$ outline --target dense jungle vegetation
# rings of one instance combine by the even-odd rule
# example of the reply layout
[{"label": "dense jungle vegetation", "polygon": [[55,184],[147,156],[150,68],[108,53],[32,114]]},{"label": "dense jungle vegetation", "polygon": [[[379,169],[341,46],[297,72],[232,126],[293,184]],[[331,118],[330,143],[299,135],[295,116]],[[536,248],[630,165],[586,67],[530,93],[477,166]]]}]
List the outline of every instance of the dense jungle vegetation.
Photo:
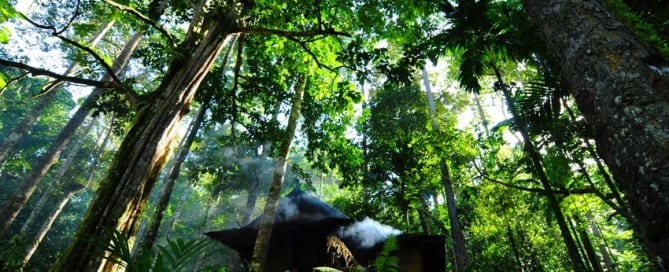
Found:
[{"label": "dense jungle vegetation", "polygon": [[[68,0],[0,0],[0,271],[263,271],[277,200],[296,186],[318,197],[356,221],[368,217],[404,232],[444,235],[447,271],[669,271],[669,5],[659,0],[607,0],[585,1],[541,0],[440,0],[436,1],[378,0]],[[234,251],[203,236],[203,232],[243,226],[258,216],[263,217],[251,264],[244,264]]]}]

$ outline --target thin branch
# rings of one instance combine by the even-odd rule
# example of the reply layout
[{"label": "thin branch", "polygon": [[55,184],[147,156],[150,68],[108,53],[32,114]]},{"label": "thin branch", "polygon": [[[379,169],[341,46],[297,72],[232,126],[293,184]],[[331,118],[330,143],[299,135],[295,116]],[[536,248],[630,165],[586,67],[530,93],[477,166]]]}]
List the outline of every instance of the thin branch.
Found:
[{"label": "thin branch", "polygon": [[[490,177],[474,162],[474,166],[482,179],[511,188],[523,191],[538,193],[544,195],[548,194],[548,190],[537,188],[530,188],[512,184],[501,181]],[[597,195],[598,191],[595,187],[587,187],[580,189],[558,190],[551,190],[553,194],[562,194],[566,195],[575,194],[593,194]]]},{"label": "thin branch", "polygon": [[92,49],[77,42],[68,38],[59,35],[54,26],[49,26],[40,24],[32,20],[26,16],[22,15],[23,19],[24,19],[36,27],[44,29],[52,30],[52,35],[71,45],[84,51],[88,53],[94,57],[103,67],[114,81],[121,85],[123,84],[116,75],[110,65],[105,62],[103,58]]},{"label": "thin branch", "polygon": [[140,12],[132,8],[115,2],[111,0],[102,0],[106,3],[120,10],[120,11],[127,12],[136,17],[140,20],[152,27],[158,31],[167,38],[172,46],[176,48],[176,44],[172,36],[161,26],[149,18],[144,15]]},{"label": "thin branch", "polygon": [[237,39],[237,52],[236,56],[235,65],[233,69],[233,72],[234,76],[232,89],[233,91],[233,103],[234,101],[234,93],[238,87],[238,86],[243,55],[244,35],[240,34]]},{"label": "thin branch", "polygon": [[62,33],[69,28],[76,18],[77,17],[80,15],[80,9],[81,1],[79,0],[77,0],[76,8],[74,13],[73,15],[69,20],[67,24],[59,31],[55,32],[58,35]]},{"label": "thin branch", "polygon": [[[597,196],[614,210],[622,215],[626,218],[632,218],[630,214],[620,206],[613,202],[609,196],[608,198],[605,194],[598,190],[597,189],[595,195]],[[591,186],[595,187],[595,184],[588,173],[587,172],[586,168],[580,163],[579,164],[580,172],[581,172],[587,183]]]},{"label": "thin branch", "polygon": [[85,46],[75,41],[65,37],[60,36],[56,36],[66,42],[90,54],[96,60],[101,64],[113,81],[122,84],[121,80],[119,79],[114,71],[110,65],[106,63],[104,59],[91,48],[87,46]]},{"label": "thin branch", "polygon": [[319,29],[307,31],[287,31],[264,28],[241,27],[236,30],[241,33],[264,35],[274,35],[286,38],[299,44],[314,60],[319,67],[330,71],[336,73],[339,68],[344,67],[341,66],[333,68],[321,63],[318,58],[311,50],[304,41],[299,40],[298,37],[307,37],[330,36],[339,36],[352,37],[348,33],[337,31],[331,28],[325,28],[319,23]]},{"label": "thin branch", "polygon": [[347,33],[337,31],[333,29],[322,29],[307,31],[288,31],[272,29],[264,28],[242,27],[237,29],[237,31],[249,34],[270,35],[275,35],[288,38],[293,37],[310,37],[324,35],[331,35],[340,36],[351,37],[351,35]]},{"label": "thin branch", "polygon": [[314,37],[309,37],[304,40],[305,42],[309,43],[314,42],[320,40],[322,40],[328,37],[329,36],[312,36]]},{"label": "thin branch", "polygon": [[321,1],[317,0],[314,2],[314,6],[316,7],[318,15],[317,18],[318,25],[321,30],[323,29],[322,14],[320,6],[320,2]]},{"label": "thin branch", "polygon": [[310,49],[305,43],[294,37],[287,37],[288,39],[297,43],[310,55],[319,67],[330,71],[336,73],[338,68],[342,68],[340,67],[333,68],[321,63],[318,59],[318,58]]},{"label": "thin branch", "polygon": [[57,36],[61,34],[69,28],[74,21],[80,14],[80,0],[77,0],[76,8],[73,16],[69,19],[67,24],[60,30],[56,29],[56,27],[47,25],[40,24],[28,18],[25,14],[21,13],[18,13],[19,17],[20,17],[26,20],[33,25],[39,28],[51,30],[53,35]]},{"label": "thin branch", "polygon": [[64,81],[96,87],[109,89],[107,88],[125,89],[123,85],[116,81],[99,81],[68,76],[59,74],[45,69],[39,68],[34,67],[23,63],[11,61],[10,60],[0,59],[0,66],[5,66],[18,68],[27,71],[35,76],[42,75],[50,77],[56,79]]},{"label": "thin branch", "polygon": [[8,79],[4,86],[1,88],[0,89],[0,96],[5,93],[4,92],[4,91],[11,86],[11,85],[25,77],[30,73],[26,72],[25,72],[20,75],[16,77],[11,77],[13,78]]}]

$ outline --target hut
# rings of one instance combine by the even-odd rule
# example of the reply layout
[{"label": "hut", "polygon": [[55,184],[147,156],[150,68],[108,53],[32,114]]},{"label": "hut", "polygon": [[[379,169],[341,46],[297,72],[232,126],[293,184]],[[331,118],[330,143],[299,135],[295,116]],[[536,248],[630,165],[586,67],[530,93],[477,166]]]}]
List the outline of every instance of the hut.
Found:
[{"label": "hut", "polygon": [[[361,222],[355,222],[347,216],[314,196],[297,188],[281,199],[279,203],[271,236],[269,252],[266,267],[268,272],[301,271],[313,271],[314,267],[325,266],[336,267],[349,266],[356,264],[366,267],[376,258],[389,234],[374,230],[372,224],[363,224],[367,219]],[[397,236],[399,248],[394,254],[399,257],[400,271],[424,272],[441,272],[445,270],[444,236],[412,234],[414,235],[401,234]],[[259,217],[243,227],[205,233],[209,237],[218,241],[237,251],[244,261],[250,262],[261,218]],[[353,228],[360,228],[353,231],[347,231]],[[371,240],[372,236],[379,236]],[[353,232],[357,235],[348,235]]]}]

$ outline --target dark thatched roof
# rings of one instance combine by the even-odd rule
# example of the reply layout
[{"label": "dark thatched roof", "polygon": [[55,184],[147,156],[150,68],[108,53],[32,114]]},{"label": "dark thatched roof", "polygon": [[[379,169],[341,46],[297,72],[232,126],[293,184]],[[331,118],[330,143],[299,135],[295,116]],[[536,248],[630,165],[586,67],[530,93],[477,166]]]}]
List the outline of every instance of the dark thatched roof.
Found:
[{"label": "dark thatched roof", "polygon": [[[321,239],[334,232],[341,226],[348,225],[353,221],[344,214],[314,196],[297,188],[280,200],[277,210],[270,243],[270,251],[285,251],[287,247],[291,248],[308,248],[307,244],[325,242]],[[244,259],[250,260],[262,216],[259,216],[244,227],[204,233],[208,236],[236,250]]]}]

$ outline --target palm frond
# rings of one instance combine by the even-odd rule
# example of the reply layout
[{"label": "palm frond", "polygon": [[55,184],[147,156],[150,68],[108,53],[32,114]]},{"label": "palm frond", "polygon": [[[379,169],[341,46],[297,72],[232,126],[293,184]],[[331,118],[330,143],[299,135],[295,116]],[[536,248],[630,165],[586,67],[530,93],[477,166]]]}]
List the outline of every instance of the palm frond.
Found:
[{"label": "palm frond", "polygon": [[105,229],[104,234],[110,238],[109,242],[104,246],[105,251],[109,253],[104,256],[104,258],[115,264],[123,266],[127,266],[127,264],[131,263],[132,256],[130,250],[128,239],[123,233],[117,230],[113,229]]},{"label": "palm frond", "polygon": [[126,267],[126,271],[135,272],[166,271],[180,272],[181,271],[192,271],[192,265],[201,257],[205,257],[210,254],[209,246],[213,243],[206,239],[197,239],[187,240],[181,239],[171,240],[167,239],[167,244],[163,245],[157,247],[156,254],[143,254],[141,260],[138,260],[132,256],[127,236],[122,232],[115,230],[108,230],[106,235],[110,238],[109,242],[103,246],[108,253],[104,258],[116,264]]},{"label": "palm frond", "polygon": [[172,271],[176,272],[181,271],[190,271],[190,267],[186,265],[192,265],[199,258],[204,255],[206,257],[209,253],[208,247],[211,246],[211,242],[206,239],[195,239],[191,240],[178,239],[174,240],[169,240],[166,245],[159,246],[156,264],[154,271]]}]

